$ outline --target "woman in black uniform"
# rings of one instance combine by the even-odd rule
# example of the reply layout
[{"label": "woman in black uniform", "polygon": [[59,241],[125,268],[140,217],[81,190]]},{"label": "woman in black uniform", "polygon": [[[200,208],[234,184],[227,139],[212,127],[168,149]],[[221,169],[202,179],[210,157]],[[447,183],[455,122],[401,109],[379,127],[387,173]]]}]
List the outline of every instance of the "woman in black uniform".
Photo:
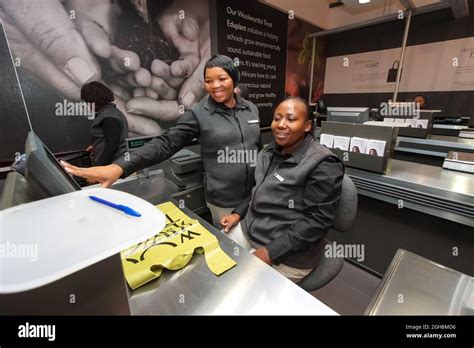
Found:
[{"label": "woman in black uniform", "polygon": [[90,127],[89,132],[92,138],[92,143],[87,149],[92,155],[93,164],[101,166],[110,164],[126,152],[126,144],[125,140],[128,133],[128,123],[124,115],[116,106],[113,102],[114,98],[113,92],[105,85],[97,81],[93,81],[82,86],[81,91],[81,100],[92,106],[95,112],[95,116]]},{"label": "woman in black uniform", "polygon": [[240,75],[231,58],[223,55],[214,55],[206,62],[204,73],[204,85],[209,96],[195,105],[182,116],[175,125],[170,128],[162,135],[152,140],[144,146],[121,158],[110,165],[90,168],[80,168],[64,163],[65,169],[71,174],[98,181],[105,187],[110,187],[119,177],[126,177],[137,170],[151,166],[167,159],[197,138],[201,146],[201,154],[204,170],[204,182],[206,202],[212,213],[214,225],[220,228],[220,218],[229,213],[242,201],[248,198],[254,183],[254,170],[260,145],[260,131],[258,110],[254,104],[235,94],[234,89],[239,83]]}]

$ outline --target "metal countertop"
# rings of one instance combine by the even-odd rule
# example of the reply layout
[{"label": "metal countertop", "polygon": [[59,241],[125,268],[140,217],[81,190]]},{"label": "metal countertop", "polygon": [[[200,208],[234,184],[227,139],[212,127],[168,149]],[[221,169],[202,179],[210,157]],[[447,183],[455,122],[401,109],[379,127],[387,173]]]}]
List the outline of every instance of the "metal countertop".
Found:
[{"label": "metal countertop", "polygon": [[353,180],[360,194],[395,204],[402,202],[403,207],[409,208],[471,226],[474,226],[474,175],[460,172],[452,171],[438,167],[416,163],[396,160],[392,160],[392,169],[390,174],[382,175],[347,167],[347,173]]},{"label": "metal countertop", "polygon": [[[129,301],[132,314],[137,315],[321,315],[337,315],[337,313],[310,294],[249,253],[205,221],[186,208],[182,210],[187,214],[197,219],[218,238],[221,248],[232,258],[237,262],[236,266],[219,276],[214,275],[207,266],[204,255],[195,253],[189,264],[182,269],[177,271],[164,270],[159,278],[133,291],[129,289]],[[169,194],[174,192],[171,184],[165,179],[161,177],[155,177],[151,180],[144,178],[118,183],[112,188],[126,191],[145,198],[155,204],[171,200]]]},{"label": "metal countertop", "polygon": [[373,315],[474,315],[474,278],[402,249],[399,249],[395,255],[371,302],[368,306],[365,314]]}]

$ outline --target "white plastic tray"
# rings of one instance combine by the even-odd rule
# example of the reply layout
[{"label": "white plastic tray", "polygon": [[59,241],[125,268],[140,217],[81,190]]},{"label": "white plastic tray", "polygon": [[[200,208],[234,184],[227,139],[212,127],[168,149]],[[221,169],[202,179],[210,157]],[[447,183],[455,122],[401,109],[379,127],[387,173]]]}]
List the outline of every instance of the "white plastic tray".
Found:
[{"label": "white plastic tray", "polygon": [[[33,289],[50,283],[100,261],[152,236],[164,228],[166,220],[164,214],[151,204],[133,195],[111,189],[96,188],[74,192],[14,207],[0,212],[0,265],[0,293],[13,293]],[[141,213],[141,217],[129,216],[118,210],[91,200],[88,195],[94,195],[112,202],[128,206]]]}]

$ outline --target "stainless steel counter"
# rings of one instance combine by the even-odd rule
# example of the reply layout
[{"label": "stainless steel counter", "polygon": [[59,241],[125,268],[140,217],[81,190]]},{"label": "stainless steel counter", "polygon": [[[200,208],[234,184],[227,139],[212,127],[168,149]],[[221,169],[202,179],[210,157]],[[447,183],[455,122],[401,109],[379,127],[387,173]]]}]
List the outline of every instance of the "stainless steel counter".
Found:
[{"label": "stainless steel counter", "polygon": [[397,138],[395,150],[397,151],[428,155],[439,157],[445,157],[449,151],[470,152],[474,152],[474,139],[459,138],[454,136],[430,135],[430,138],[425,139],[406,137],[399,137]]},{"label": "stainless steel counter", "polygon": [[347,167],[347,173],[353,180],[360,194],[398,205],[401,201],[402,207],[416,210],[470,226],[474,226],[474,175],[466,173],[456,172],[433,166],[397,160],[392,160],[392,172],[388,175],[381,175]]},{"label": "stainless steel counter", "polygon": [[367,308],[366,314],[372,315],[474,315],[474,279],[469,276],[402,249],[399,249],[395,255],[371,302]]},{"label": "stainless steel counter", "polygon": [[[203,225],[217,237],[222,249],[237,262],[236,266],[220,276],[215,276],[208,268],[203,255],[195,254],[189,264],[179,271],[172,271],[164,270],[159,278],[133,291],[129,290],[129,300],[131,313],[135,315],[289,315],[337,315],[337,313],[289,280],[242,248],[205,221],[187,209],[183,209],[185,213],[200,220]],[[170,200],[170,195],[173,191],[173,187],[163,178],[158,176],[150,180],[145,178],[118,183],[112,188],[129,192],[146,199],[155,204]]]},{"label": "stainless steel counter", "polygon": [[132,194],[141,198],[155,205],[163,201],[163,197],[169,197],[179,192],[179,188],[169,181],[165,179],[163,171],[159,170],[159,171],[149,173],[149,176],[131,176],[125,179],[118,180],[112,187],[114,189]]}]

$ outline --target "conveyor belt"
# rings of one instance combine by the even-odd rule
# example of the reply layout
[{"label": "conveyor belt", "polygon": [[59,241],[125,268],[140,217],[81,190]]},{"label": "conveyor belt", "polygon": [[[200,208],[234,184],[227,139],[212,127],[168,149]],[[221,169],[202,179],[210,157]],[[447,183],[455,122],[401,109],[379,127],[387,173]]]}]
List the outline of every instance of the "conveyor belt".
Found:
[{"label": "conveyor belt", "polygon": [[403,203],[402,207],[419,211],[474,227],[474,175],[451,171],[437,167],[408,162],[393,160],[392,165],[392,173],[388,175],[381,175],[350,168],[346,169],[348,174],[353,180],[360,194],[395,204]]}]

